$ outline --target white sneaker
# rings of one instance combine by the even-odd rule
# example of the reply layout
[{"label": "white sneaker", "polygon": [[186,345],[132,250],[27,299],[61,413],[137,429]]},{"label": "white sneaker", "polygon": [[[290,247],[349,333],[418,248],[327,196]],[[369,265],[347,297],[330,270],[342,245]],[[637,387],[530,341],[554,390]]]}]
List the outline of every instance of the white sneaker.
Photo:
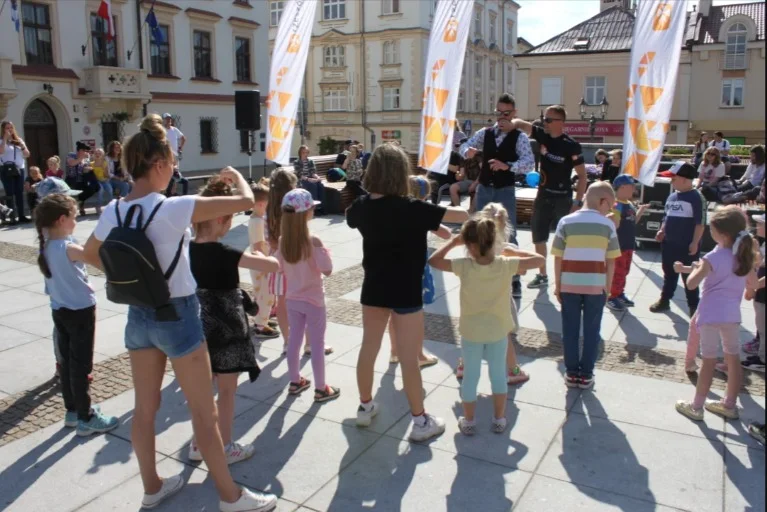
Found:
[{"label": "white sneaker", "polygon": [[267,512],[275,509],[278,501],[276,495],[254,492],[242,487],[242,495],[235,503],[228,503],[220,500],[220,512]]},{"label": "white sneaker", "polygon": [[440,435],[445,432],[445,423],[443,419],[433,416],[429,414],[425,414],[426,422],[423,426],[420,426],[414,421],[412,430],[409,439],[414,442],[422,442]]},{"label": "white sneaker", "polygon": [[244,445],[244,446],[237,443],[231,443],[226,448],[227,463],[230,465],[246,460],[253,456],[255,452],[255,448],[252,444]]},{"label": "white sneaker", "polygon": [[366,427],[370,426],[373,418],[378,414],[380,407],[375,401],[371,401],[369,409],[365,408],[361,403],[357,411],[357,415],[356,424],[359,427]]},{"label": "white sneaker", "polygon": [[190,461],[199,462],[203,461],[203,458],[198,446],[197,447],[196,443],[193,437],[189,445],[189,449],[188,458]]},{"label": "white sneaker", "polygon": [[164,479],[160,491],[154,494],[144,494],[142,501],[142,508],[147,509],[152,509],[157,507],[165,500],[182,489],[184,481],[181,475],[177,475],[172,477]]}]

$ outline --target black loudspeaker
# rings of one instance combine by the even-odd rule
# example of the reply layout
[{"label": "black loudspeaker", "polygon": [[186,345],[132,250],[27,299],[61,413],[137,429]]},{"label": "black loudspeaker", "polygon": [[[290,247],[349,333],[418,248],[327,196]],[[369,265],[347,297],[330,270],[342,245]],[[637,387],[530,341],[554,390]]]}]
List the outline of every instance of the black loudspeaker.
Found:
[{"label": "black loudspeaker", "polygon": [[249,91],[235,91],[235,121],[236,129],[242,131],[259,131],[261,127],[260,108],[260,92],[257,90]]}]

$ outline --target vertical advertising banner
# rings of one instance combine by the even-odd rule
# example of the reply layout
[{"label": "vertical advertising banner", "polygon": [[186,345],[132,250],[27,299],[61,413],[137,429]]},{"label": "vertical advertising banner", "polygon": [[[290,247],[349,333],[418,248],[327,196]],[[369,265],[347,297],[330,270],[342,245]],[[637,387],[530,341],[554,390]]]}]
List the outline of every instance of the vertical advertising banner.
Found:
[{"label": "vertical advertising banner", "polygon": [[684,30],[686,25],[686,2],[674,0],[639,0],[633,36],[623,147],[623,172],[634,177],[647,186],[653,185],[661,157],[666,135],[669,130],[669,121],[673,104]]},{"label": "vertical advertising banner", "polygon": [[284,5],[283,13],[280,21],[272,55],[269,80],[269,90],[266,101],[267,107],[267,128],[266,159],[282,165],[288,165],[290,156],[292,136],[303,83],[308,53],[310,45],[317,0],[287,0]]},{"label": "vertical advertising banner", "polygon": [[455,118],[466,45],[470,28],[474,4],[474,0],[440,0],[437,6],[431,32],[425,71],[422,120],[421,125],[419,153],[419,166],[428,170],[446,174],[452,147],[452,139],[455,126]]}]

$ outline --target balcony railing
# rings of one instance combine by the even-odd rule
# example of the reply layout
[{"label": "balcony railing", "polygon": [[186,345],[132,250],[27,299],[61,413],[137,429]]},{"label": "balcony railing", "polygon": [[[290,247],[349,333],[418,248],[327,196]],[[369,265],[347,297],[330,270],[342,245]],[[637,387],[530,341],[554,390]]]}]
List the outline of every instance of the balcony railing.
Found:
[{"label": "balcony railing", "polygon": [[748,68],[748,53],[736,54],[730,54],[724,53],[720,60],[720,70],[744,70]]},{"label": "balcony railing", "polygon": [[102,66],[97,66],[84,69],[84,83],[86,94],[101,97],[124,98],[149,95],[146,71],[142,70],[125,68]]}]

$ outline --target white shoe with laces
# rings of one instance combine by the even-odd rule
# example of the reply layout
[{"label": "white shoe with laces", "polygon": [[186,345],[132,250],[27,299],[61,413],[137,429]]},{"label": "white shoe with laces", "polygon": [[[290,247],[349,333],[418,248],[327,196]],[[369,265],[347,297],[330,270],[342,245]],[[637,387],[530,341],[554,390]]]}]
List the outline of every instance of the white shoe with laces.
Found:
[{"label": "white shoe with laces", "polygon": [[184,481],[181,475],[177,475],[169,478],[163,479],[161,490],[154,494],[144,494],[142,501],[142,508],[147,509],[153,509],[159,506],[162,502],[182,489]]},{"label": "white shoe with laces", "polygon": [[220,500],[220,512],[268,512],[275,509],[277,505],[277,497],[271,494],[254,492],[242,487],[242,493],[240,498],[234,503],[228,503]]},{"label": "white shoe with laces", "polygon": [[409,437],[410,441],[417,442],[422,442],[432,438],[440,436],[445,430],[445,423],[443,419],[425,413],[426,422],[422,425],[420,425],[414,421],[411,433]]},{"label": "white shoe with laces", "polygon": [[230,443],[226,448],[227,463],[230,465],[246,460],[253,456],[255,452],[255,447],[251,444],[245,445],[241,445],[238,443]]},{"label": "white shoe with laces", "polygon": [[357,411],[356,426],[361,427],[368,427],[371,423],[373,418],[378,414],[380,407],[375,401],[371,401],[368,408],[364,404],[360,404]]},{"label": "white shoe with laces", "polygon": [[193,437],[189,445],[188,460],[195,462],[200,462],[204,460],[198,446],[197,445]]}]

